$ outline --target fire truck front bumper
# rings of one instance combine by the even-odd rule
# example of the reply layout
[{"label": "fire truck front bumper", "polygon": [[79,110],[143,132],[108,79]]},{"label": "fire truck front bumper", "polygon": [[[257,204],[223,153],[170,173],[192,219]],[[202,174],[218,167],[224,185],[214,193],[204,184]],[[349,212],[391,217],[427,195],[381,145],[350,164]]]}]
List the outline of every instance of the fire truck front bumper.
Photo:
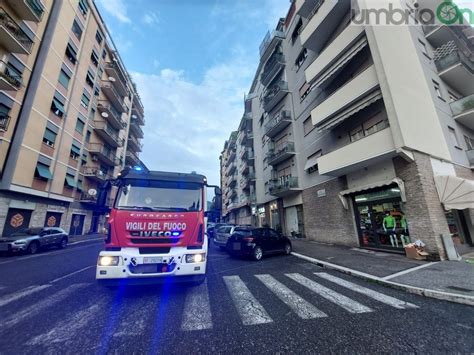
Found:
[{"label": "fire truck front bumper", "polygon": [[123,248],[119,251],[101,251],[98,258],[96,273],[96,279],[100,281],[128,279],[137,281],[141,280],[147,283],[146,280],[153,279],[166,279],[177,278],[173,281],[183,281],[197,279],[203,279],[206,273],[207,255],[207,249],[202,249],[190,250],[181,247],[177,248],[171,248],[170,252],[166,254],[140,254],[138,248]]}]

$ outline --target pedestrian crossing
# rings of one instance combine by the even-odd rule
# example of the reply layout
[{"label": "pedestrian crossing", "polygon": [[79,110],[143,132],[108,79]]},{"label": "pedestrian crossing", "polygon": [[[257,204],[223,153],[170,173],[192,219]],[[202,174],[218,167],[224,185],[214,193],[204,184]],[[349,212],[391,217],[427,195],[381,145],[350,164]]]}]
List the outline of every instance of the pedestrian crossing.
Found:
[{"label": "pedestrian crossing", "polygon": [[[382,310],[387,307],[397,310],[416,309],[417,305],[404,301],[325,272],[303,274],[299,273],[285,273],[277,275],[263,274],[247,275],[243,276],[231,275],[208,279],[203,284],[193,287],[184,287],[175,296],[170,298],[165,308],[169,310],[173,309],[173,316],[182,332],[208,331],[220,326],[215,322],[221,322],[227,318],[228,314],[221,314],[224,310],[240,321],[241,326],[265,326],[282,320],[274,306],[268,306],[277,303],[279,309],[283,308],[287,310],[285,314],[291,314],[300,319],[314,322],[336,316],[341,312],[362,316]],[[76,298],[81,294],[99,292],[99,296],[86,298],[80,305],[64,311],[64,317],[42,329],[40,334],[36,334],[28,339],[26,345],[34,347],[39,345],[62,344],[73,341],[74,334],[80,334],[82,330],[99,323],[110,323],[110,319],[114,318],[114,324],[110,324],[113,339],[145,333],[154,323],[158,313],[148,310],[157,308],[162,300],[159,294],[149,293],[145,296],[137,295],[125,301],[122,308],[118,307],[115,315],[112,306],[118,295],[100,288],[93,284],[80,283],[70,285],[42,298],[40,293],[54,290],[50,285],[32,286],[12,294],[0,297],[0,310],[9,309],[12,304],[21,303],[29,298],[36,298],[38,301],[5,315],[0,324],[0,335],[10,334],[11,329],[20,328],[32,319],[54,311],[69,299]],[[224,305],[216,306],[224,299]]]}]

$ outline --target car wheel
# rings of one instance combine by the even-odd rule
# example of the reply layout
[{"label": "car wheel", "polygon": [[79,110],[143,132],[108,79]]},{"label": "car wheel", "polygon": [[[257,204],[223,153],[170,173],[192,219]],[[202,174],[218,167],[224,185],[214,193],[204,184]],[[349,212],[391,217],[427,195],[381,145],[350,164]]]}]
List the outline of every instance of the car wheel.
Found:
[{"label": "car wheel", "polygon": [[254,260],[259,261],[262,259],[263,255],[263,251],[261,247],[258,246],[254,248],[253,255]]},{"label": "car wheel", "polygon": [[291,244],[287,243],[286,245],[285,243],[284,251],[285,255],[290,255],[292,250]]},{"label": "car wheel", "polygon": [[66,238],[62,238],[58,246],[61,250],[62,249],[66,248],[68,243],[68,239]]},{"label": "car wheel", "polygon": [[36,242],[31,242],[28,247],[27,250],[28,253],[31,254],[36,254],[38,252],[39,248],[39,244]]}]

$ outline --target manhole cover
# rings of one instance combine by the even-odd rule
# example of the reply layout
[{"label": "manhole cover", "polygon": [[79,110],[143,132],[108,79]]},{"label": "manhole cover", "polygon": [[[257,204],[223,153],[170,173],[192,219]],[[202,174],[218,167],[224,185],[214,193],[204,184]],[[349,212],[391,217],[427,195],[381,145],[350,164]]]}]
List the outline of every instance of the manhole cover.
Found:
[{"label": "manhole cover", "polygon": [[474,292],[474,290],[469,289],[461,287],[455,286],[447,286],[447,288],[457,291],[466,292]]}]

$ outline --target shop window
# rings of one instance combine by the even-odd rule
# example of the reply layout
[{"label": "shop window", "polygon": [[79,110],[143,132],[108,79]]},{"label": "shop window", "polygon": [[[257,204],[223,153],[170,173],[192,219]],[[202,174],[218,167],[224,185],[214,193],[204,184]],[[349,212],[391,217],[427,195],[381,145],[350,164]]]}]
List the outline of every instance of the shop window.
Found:
[{"label": "shop window", "polygon": [[81,134],[82,135],[85,125],[84,121],[82,121],[78,116],[76,123],[76,125],[75,130]]},{"label": "shop window", "polygon": [[79,160],[80,156],[80,147],[76,145],[73,143],[71,147],[70,156],[73,160]]},{"label": "shop window", "polygon": [[66,57],[68,58],[71,63],[76,64],[77,60],[77,52],[75,48],[69,43],[68,42],[65,53]]},{"label": "shop window", "polygon": [[83,108],[88,108],[90,102],[90,98],[85,94],[87,93],[83,93],[82,97],[81,98],[81,106],[85,107]]},{"label": "shop window", "polygon": [[76,19],[75,19],[72,26],[72,31],[76,36],[79,40],[81,39],[83,30],[79,24]]},{"label": "shop window", "polygon": [[78,7],[79,10],[84,17],[88,16],[87,15],[88,9],[87,1],[85,0],[79,0]]},{"label": "shop window", "polygon": [[99,63],[99,58],[97,53],[93,50],[91,53],[91,57],[90,57],[93,64],[97,67]]},{"label": "shop window", "polygon": [[312,122],[311,116],[309,116],[303,123],[304,135],[306,135],[310,133],[315,127]]},{"label": "shop window", "polygon": [[57,138],[57,133],[48,128],[46,128],[43,137],[43,143],[53,148],[54,148],[55,144],[56,136]]},{"label": "shop window", "polygon": [[94,76],[93,74],[89,69],[86,75],[86,82],[92,89],[94,85]]},{"label": "shop window", "polygon": [[295,63],[297,70],[302,66],[305,60],[308,56],[308,52],[306,48],[303,48],[303,49],[298,56],[295,62]]},{"label": "shop window", "polygon": [[96,33],[95,37],[97,42],[100,45],[101,44],[103,40],[103,35],[99,32],[101,31],[97,30]]},{"label": "shop window", "polygon": [[66,89],[68,89],[69,82],[70,80],[70,76],[62,69],[61,69],[58,80],[61,85]]}]

